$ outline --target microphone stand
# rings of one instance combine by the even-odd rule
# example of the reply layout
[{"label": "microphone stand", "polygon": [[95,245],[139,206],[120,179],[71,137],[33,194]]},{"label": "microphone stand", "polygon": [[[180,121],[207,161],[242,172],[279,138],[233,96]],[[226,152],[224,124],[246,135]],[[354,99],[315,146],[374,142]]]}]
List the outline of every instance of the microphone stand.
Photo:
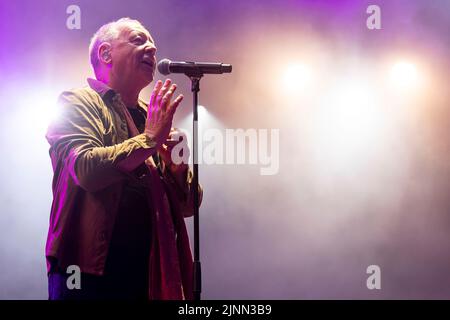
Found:
[{"label": "microphone stand", "polygon": [[194,250],[193,273],[193,295],[195,301],[201,300],[201,274],[200,251],[199,226],[199,191],[198,152],[198,93],[200,90],[200,80],[204,75],[200,73],[185,74],[191,79],[191,90],[193,94],[193,143],[192,147],[193,155],[193,179],[192,183],[194,200],[193,202],[194,208]]},{"label": "microphone stand", "polygon": [[192,145],[193,161],[193,178],[192,185],[193,189],[194,231],[194,250],[193,273],[193,298],[197,301],[201,299],[201,274],[200,251],[199,226],[199,184],[198,155],[198,93],[200,90],[200,79],[206,74],[215,74],[230,73],[232,69],[231,64],[212,63],[178,62],[172,62],[167,59],[163,59],[158,64],[158,69],[161,74],[166,75],[170,73],[183,73],[191,79],[191,90],[193,94],[193,141]]},{"label": "microphone stand", "polygon": [[[193,193],[194,199],[193,204],[194,208],[194,250],[193,273],[193,296],[195,301],[201,300],[201,288],[202,284],[201,277],[200,248],[199,225],[199,185],[198,156],[198,93],[200,90],[200,80],[204,75],[201,70],[194,70],[185,73],[191,80],[191,91],[193,94],[193,143],[192,147],[193,155],[193,177],[192,186],[194,189]],[[231,73],[231,64],[229,67]]]}]

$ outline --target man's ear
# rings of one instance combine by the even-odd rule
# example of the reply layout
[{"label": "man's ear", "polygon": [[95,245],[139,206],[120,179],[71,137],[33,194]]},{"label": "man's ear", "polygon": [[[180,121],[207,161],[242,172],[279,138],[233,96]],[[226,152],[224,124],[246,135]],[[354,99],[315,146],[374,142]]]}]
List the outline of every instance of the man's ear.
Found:
[{"label": "man's ear", "polygon": [[99,47],[98,52],[98,60],[106,64],[110,64],[112,60],[111,55],[111,44],[107,42],[103,42]]}]

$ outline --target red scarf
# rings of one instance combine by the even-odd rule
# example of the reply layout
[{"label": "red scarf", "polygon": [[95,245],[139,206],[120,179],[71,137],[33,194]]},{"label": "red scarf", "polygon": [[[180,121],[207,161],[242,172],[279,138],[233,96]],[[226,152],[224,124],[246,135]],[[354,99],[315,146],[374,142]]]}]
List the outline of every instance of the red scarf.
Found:
[{"label": "red scarf", "polygon": [[[152,217],[152,242],[149,267],[149,298],[153,300],[193,300],[193,262],[188,235],[183,215],[179,207],[179,203],[178,196],[175,191],[161,179],[156,166],[151,156],[145,162],[149,170],[148,181],[150,187],[148,189],[148,199],[150,207],[153,208]],[[135,125],[131,116],[125,106],[123,111],[127,122],[128,128],[132,136],[137,136],[139,132]]]}]

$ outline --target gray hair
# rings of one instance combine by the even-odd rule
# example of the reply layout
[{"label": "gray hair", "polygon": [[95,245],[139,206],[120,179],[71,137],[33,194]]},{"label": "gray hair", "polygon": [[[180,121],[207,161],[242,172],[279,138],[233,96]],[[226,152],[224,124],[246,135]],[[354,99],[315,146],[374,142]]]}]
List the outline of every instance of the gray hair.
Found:
[{"label": "gray hair", "polygon": [[98,53],[99,46],[104,42],[110,42],[118,38],[121,30],[125,26],[138,26],[145,29],[145,27],[137,20],[126,17],[127,18],[122,18],[115,21],[110,22],[100,27],[96,32],[91,39],[89,48],[90,61],[95,73],[99,64]]}]

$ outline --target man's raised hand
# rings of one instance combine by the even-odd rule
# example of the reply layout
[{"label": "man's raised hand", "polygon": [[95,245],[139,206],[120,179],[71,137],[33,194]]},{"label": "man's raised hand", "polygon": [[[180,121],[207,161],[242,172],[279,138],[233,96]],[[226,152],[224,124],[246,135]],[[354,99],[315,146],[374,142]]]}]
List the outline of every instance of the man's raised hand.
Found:
[{"label": "man's raised hand", "polygon": [[179,95],[175,100],[171,101],[175,90],[176,90],[176,84],[172,84],[171,80],[167,79],[163,84],[161,80],[158,80],[153,90],[148,108],[148,111],[145,129],[145,134],[150,137],[156,140],[158,148],[166,140],[172,127],[173,116],[178,106],[183,99],[183,95]]}]

